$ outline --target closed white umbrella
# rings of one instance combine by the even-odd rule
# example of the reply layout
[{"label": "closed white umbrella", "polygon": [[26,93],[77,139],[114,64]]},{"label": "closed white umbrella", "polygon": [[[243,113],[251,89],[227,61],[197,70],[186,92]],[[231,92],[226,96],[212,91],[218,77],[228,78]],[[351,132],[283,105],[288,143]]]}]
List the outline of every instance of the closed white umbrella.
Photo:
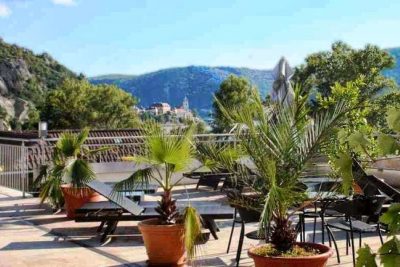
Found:
[{"label": "closed white umbrella", "polygon": [[282,57],[276,66],[273,70],[272,75],[275,80],[273,84],[272,89],[270,94],[272,102],[277,102],[284,103],[288,104],[292,102],[294,98],[294,92],[290,82],[290,80],[294,73],[288,62],[285,57]]}]

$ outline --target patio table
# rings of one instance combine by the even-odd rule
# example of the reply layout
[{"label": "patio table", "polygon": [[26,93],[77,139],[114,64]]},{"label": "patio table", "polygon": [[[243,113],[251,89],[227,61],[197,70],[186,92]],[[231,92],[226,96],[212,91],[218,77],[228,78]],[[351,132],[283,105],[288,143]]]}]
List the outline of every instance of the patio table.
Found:
[{"label": "patio table", "polygon": [[[105,241],[108,235],[114,233],[115,230],[119,221],[140,221],[145,219],[156,218],[160,215],[154,210],[159,204],[155,201],[145,201],[140,203],[140,207],[144,209],[144,211],[138,215],[133,214],[128,212],[115,203],[107,201],[103,201],[99,202],[90,202],[85,204],[80,208],[76,210],[76,215],[75,222],[102,222],[96,231],[100,232],[107,223],[107,227],[102,235],[101,242]],[[218,239],[217,233],[219,230],[214,220],[219,219],[232,219],[234,211],[232,207],[218,203],[212,203],[205,201],[190,201],[190,204],[195,208],[202,218],[204,228],[208,229],[214,238]],[[182,212],[184,208],[188,206],[188,202],[183,200],[177,202],[178,209]]]}]

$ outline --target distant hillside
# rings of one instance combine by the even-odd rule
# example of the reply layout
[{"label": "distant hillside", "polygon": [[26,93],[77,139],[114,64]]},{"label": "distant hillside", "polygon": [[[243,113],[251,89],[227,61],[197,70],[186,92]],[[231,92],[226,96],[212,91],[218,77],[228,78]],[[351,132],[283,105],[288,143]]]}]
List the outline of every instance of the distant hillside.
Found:
[{"label": "distant hillside", "polygon": [[124,81],[132,79],[136,77],[135,75],[116,74],[109,74],[105,75],[102,75],[90,78],[90,81],[93,83],[112,83],[116,84],[117,83],[121,83]]},{"label": "distant hillside", "polygon": [[[188,66],[189,67],[171,68],[136,76],[115,74],[106,75],[90,78],[91,82],[97,84],[102,83],[115,84],[139,98],[141,106],[147,106],[155,102],[167,102],[174,106],[179,106],[186,95],[189,99],[190,106],[200,112],[202,116],[206,116],[211,109],[213,93],[218,89],[221,82],[231,74],[248,78],[258,88],[264,98],[271,88],[273,80],[270,70],[258,70],[246,68],[222,67]],[[30,107],[38,105],[44,101],[45,92],[54,89],[65,77],[77,77],[76,74],[55,60],[48,53],[36,54],[25,48],[4,42],[0,37],[0,119],[14,123],[22,123],[28,119]],[[396,58],[397,64],[392,70],[385,71],[385,76],[394,77],[400,85],[400,48],[392,48],[387,50]]]},{"label": "distant hillside", "polygon": [[394,68],[390,70],[386,71],[385,70],[385,75],[390,76],[388,77],[393,77],[397,82],[400,86],[400,47],[396,48],[394,48],[388,49],[388,50],[392,56],[394,56],[396,60],[396,64]]},{"label": "distant hillside", "polygon": [[32,105],[37,105],[44,101],[44,93],[48,90],[54,89],[65,77],[77,77],[74,73],[59,63],[46,53],[36,55],[31,51],[25,48],[15,45],[6,43],[0,37],[0,118],[7,122],[7,121],[15,124],[22,123],[28,119],[29,109]]},{"label": "distant hillside", "polygon": [[[96,84],[101,83],[108,83],[115,84],[137,96],[140,100],[140,105],[145,107],[155,102],[161,101],[170,103],[175,106],[181,103],[184,96],[188,96],[191,107],[203,114],[211,109],[213,93],[218,89],[220,84],[228,75],[232,74],[248,78],[254,85],[258,87],[264,98],[269,91],[273,81],[270,70],[258,70],[246,68],[222,67],[188,66],[190,67],[171,68],[136,76],[124,75],[106,75],[90,78],[91,82]],[[392,70],[384,71],[387,76],[395,78],[398,84],[400,84],[400,48],[387,49],[396,59],[397,64]]]},{"label": "distant hillside", "polygon": [[258,87],[264,98],[271,86],[273,79],[269,70],[259,70],[244,68],[222,67],[188,66],[189,67],[174,68],[166,69],[146,74],[133,77],[125,76],[118,76],[113,80],[114,75],[109,75],[91,78],[91,82],[96,83],[113,83],[130,92],[140,99],[140,105],[147,106],[155,102],[160,101],[167,102],[174,106],[180,105],[184,97],[187,96],[191,107],[202,113],[206,112],[211,108],[212,102],[212,95],[218,89],[221,82],[231,74],[248,78],[254,85]]}]

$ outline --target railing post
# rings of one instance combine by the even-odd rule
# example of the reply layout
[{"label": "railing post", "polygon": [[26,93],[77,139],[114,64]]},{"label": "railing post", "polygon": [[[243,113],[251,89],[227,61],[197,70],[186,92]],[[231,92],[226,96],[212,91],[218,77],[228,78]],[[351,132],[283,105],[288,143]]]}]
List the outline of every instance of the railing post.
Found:
[{"label": "railing post", "polygon": [[27,159],[25,153],[25,143],[26,142],[22,141],[21,148],[21,159],[22,157],[21,165],[22,163],[21,170],[21,175],[23,198],[27,197],[26,196],[25,194],[26,192],[25,184],[26,182],[26,168],[27,166],[26,161]]}]

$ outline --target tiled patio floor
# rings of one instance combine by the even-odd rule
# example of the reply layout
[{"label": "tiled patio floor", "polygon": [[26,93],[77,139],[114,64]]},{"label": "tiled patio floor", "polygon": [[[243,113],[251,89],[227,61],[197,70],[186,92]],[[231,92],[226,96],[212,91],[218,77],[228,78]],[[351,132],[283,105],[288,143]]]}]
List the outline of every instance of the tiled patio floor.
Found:
[{"label": "tiled patio floor", "polygon": [[[64,214],[53,214],[45,204],[40,207],[38,198],[23,198],[11,190],[0,188],[0,267],[33,266],[55,266],[59,267],[66,266],[145,266],[146,254],[140,235],[136,226],[138,222],[124,222],[119,225],[115,235],[110,242],[102,246],[99,242],[100,237],[96,233],[97,223],[77,223],[66,219]],[[208,243],[202,247],[200,260],[202,266],[233,266],[240,227],[235,228],[236,234],[232,244],[231,252],[227,255],[226,251],[231,225],[230,219],[216,222],[222,231],[218,233],[219,240],[210,239]],[[212,192],[202,188],[201,192],[196,192],[190,197],[196,199],[208,199],[212,201],[222,201],[224,195],[218,192]],[[345,256],[345,245],[342,238],[339,242],[342,264],[337,264],[335,256],[329,260],[329,266],[351,266],[351,256]],[[376,236],[362,239],[375,250],[379,245],[379,240]],[[242,258],[240,266],[252,266],[252,261],[247,257],[245,249],[243,249]],[[244,248],[257,244],[257,241],[245,240]],[[247,227],[248,231],[255,229],[255,225]]]}]

